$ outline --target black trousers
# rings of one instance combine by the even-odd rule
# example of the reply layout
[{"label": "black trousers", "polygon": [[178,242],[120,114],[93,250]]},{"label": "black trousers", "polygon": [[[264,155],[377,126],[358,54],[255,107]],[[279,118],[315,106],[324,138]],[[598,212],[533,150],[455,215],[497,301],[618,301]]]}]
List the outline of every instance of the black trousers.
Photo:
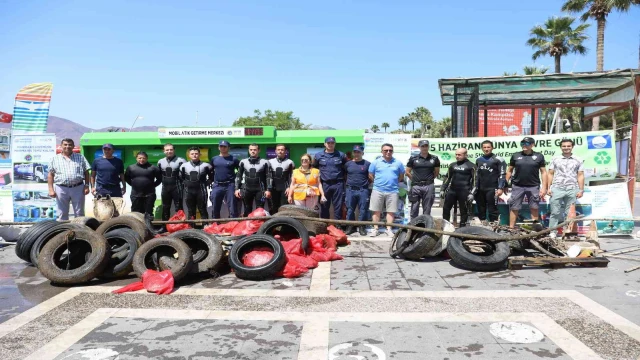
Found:
[{"label": "black trousers", "polygon": [[489,221],[493,222],[498,220],[499,216],[499,212],[496,203],[495,189],[479,189],[475,196],[475,200],[478,207],[478,218],[481,220],[487,220],[487,209],[488,211],[488,217]]},{"label": "black trousers", "polygon": [[176,212],[183,209],[183,193],[182,189],[178,186],[167,186],[163,185],[161,193],[162,211],[162,220],[165,221],[169,220],[172,202],[173,202],[174,206]]},{"label": "black trousers", "polygon": [[243,217],[247,217],[253,210],[253,203],[255,199],[256,208],[264,208],[263,194],[263,190],[249,190],[243,189],[242,192],[243,198],[242,196],[243,202]]},{"label": "black trousers", "polygon": [[196,207],[200,214],[201,219],[208,219],[207,204],[207,191],[206,186],[202,185],[199,187],[185,187],[186,194],[185,199],[187,210],[187,218],[191,219],[196,217]]},{"label": "black trousers", "polygon": [[132,200],[131,211],[134,212],[138,212],[140,213],[154,215],[154,208],[156,197],[157,199],[155,192],[150,194],[143,194],[131,195],[131,202]]},{"label": "black trousers", "polygon": [[282,191],[272,190],[271,193],[271,198],[269,201],[269,210],[271,214],[277,213],[280,206],[288,204],[288,200],[284,190]]},{"label": "black trousers", "polygon": [[470,189],[449,189],[445,196],[443,208],[443,219],[450,221],[451,214],[451,210],[456,202],[458,203],[458,208],[460,215],[460,226],[467,225],[468,219],[467,198],[470,192]]}]

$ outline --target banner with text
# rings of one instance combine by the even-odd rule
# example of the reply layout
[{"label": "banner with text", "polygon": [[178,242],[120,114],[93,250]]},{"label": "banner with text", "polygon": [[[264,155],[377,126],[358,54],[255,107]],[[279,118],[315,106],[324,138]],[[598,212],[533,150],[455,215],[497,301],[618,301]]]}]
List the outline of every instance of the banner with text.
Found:
[{"label": "banner with text", "polygon": [[[584,161],[584,172],[586,181],[595,180],[610,179],[615,177],[617,173],[617,166],[615,146],[615,134],[612,130],[601,131],[540,135],[531,136],[535,141],[534,151],[541,153],[545,158],[547,165],[555,156],[561,156],[560,141],[566,138],[574,140],[575,144],[573,153]],[[481,144],[484,140],[491,140],[494,145],[494,154],[503,158],[508,163],[512,154],[521,150],[520,142],[523,136],[511,137],[445,138],[428,139],[430,143],[430,153],[439,156],[441,163],[441,179],[446,175],[449,164],[455,161],[455,151],[460,148],[467,148],[469,160],[473,162],[483,154]],[[418,142],[423,139],[411,139],[411,154],[419,154]]]},{"label": "banner with text", "polygon": [[237,138],[245,136],[244,128],[223,128],[205,127],[199,128],[191,127],[187,128],[181,127],[162,127],[158,129],[158,138],[191,138],[214,137]]},{"label": "banner with text", "polygon": [[56,139],[55,134],[43,134],[39,135],[13,135],[12,140],[12,166],[13,178],[12,189],[14,221],[23,222],[32,222],[55,219],[55,200],[49,197],[47,178],[50,160],[56,155]]}]

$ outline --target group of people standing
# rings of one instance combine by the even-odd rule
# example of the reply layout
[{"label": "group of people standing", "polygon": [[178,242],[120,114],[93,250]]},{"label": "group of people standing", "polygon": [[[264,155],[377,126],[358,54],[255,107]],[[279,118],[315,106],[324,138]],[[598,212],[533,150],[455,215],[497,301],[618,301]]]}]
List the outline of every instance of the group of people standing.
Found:
[{"label": "group of people standing", "polygon": [[[335,137],[327,137],[324,142],[325,150],[314,155],[301,155],[299,168],[286,155],[285,144],[276,145],[276,157],[269,160],[259,158],[260,146],[254,143],[248,146],[249,157],[241,160],[230,154],[230,143],[222,139],[218,145],[219,155],[212,157],[209,162],[200,160],[200,149],[195,146],[188,149],[188,161],[176,155],[174,145],[164,144],[164,157],[155,166],[149,163],[147,154],[141,151],[136,154],[136,162],[125,169],[122,160],[114,156],[114,146],[108,143],[102,146],[103,154],[90,165],[82,155],[73,153],[73,139],[63,139],[61,143],[62,153],[52,158],[48,180],[50,196],[56,198],[59,220],[68,220],[70,202],[73,206],[75,216],[84,216],[84,196],[90,192],[97,196],[121,197],[126,193],[127,185],[131,186],[132,211],[153,214],[157,186],[161,184],[162,220],[169,220],[172,204],[175,211],[182,210],[185,203],[187,218],[195,218],[197,210],[202,218],[208,218],[207,199],[212,202],[212,218],[218,219],[225,203],[230,217],[248,216],[255,207],[268,205],[271,213],[276,213],[283,204],[294,204],[319,211],[322,218],[329,218],[333,208],[333,218],[341,219],[346,204],[346,218],[353,221],[359,211],[358,221],[371,219],[378,223],[384,211],[387,223],[392,223],[398,209],[400,185],[406,177],[412,181],[408,196],[411,207],[411,218],[418,217],[421,206],[424,214],[430,214],[435,198],[435,180],[440,174],[440,159],[429,153],[429,140],[419,140],[420,153],[411,157],[405,166],[393,156],[393,144],[383,143],[380,155],[372,162],[363,159],[364,147],[354,145],[351,159],[336,149]],[[460,226],[468,225],[471,203],[476,200],[479,220],[486,222],[498,221],[497,199],[506,191],[509,181],[512,187],[509,224],[514,227],[524,196],[528,196],[532,219],[539,219],[538,204],[546,194],[550,194],[551,226],[556,225],[584,190],[583,162],[572,154],[573,140],[566,139],[561,142],[562,156],[554,158],[547,174],[544,156],[532,150],[536,141],[526,136],[521,142],[522,151],[514,153],[508,163],[493,153],[493,143],[487,139],[482,144],[483,154],[473,163],[467,159],[467,149],[456,149],[456,161],[450,164],[439,195],[444,200],[443,218],[449,220],[453,206],[457,203],[461,213]],[[346,228],[347,233],[367,234],[364,226]],[[375,226],[369,236],[381,234]],[[384,233],[391,235],[390,227]]]}]

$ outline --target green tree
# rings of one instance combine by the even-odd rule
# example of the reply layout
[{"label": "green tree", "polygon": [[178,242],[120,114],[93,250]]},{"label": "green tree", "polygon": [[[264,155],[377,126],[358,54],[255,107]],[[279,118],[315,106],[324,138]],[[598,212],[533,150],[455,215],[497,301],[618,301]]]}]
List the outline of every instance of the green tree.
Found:
[{"label": "green tree", "polygon": [[433,126],[433,117],[430,111],[425,107],[417,107],[412,114],[416,119],[416,120],[420,125],[420,136],[425,136],[423,135],[427,132],[427,128]]},{"label": "green tree", "polygon": [[375,133],[376,133],[380,130],[379,129],[378,125],[375,125],[375,124],[371,126],[371,131]]},{"label": "green tree", "polygon": [[303,124],[298,117],[295,117],[291,111],[287,112],[267,110],[266,109],[263,115],[260,110],[254,110],[254,116],[241,117],[234,121],[232,125],[235,126],[273,126],[278,130],[301,130],[308,129],[309,125]]},{"label": "green tree", "polygon": [[402,116],[398,121],[398,123],[401,128],[401,129],[403,132],[406,131],[406,127],[409,123],[410,122],[408,117],[406,116]]},{"label": "green tree", "polygon": [[381,126],[383,128],[384,128],[385,133],[387,132],[387,128],[391,127],[389,126],[391,125],[387,122],[383,122]]},{"label": "green tree", "polygon": [[415,123],[417,119],[417,115],[413,112],[412,113],[408,113],[407,115],[408,123],[409,121],[412,125],[412,131],[415,131]]},{"label": "green tree", "polygon": [[[596,71],[604,71],[604,34],[606,25],[607,17],[613,11],[627,12],[634,5],[640,5],[640,0],[568,0],[562,5],[562,10],[572,13],[581,13],[580,21],[585,22],[589,19],[595,19],[597,26],[597,44],[596,48],[597,58]],[[599,117],[593,118],[592,129],[597,131],[599,127]]]},{"label": "green tree", "polygon": [[519,74],[516,72],[509,72],[505,71],[504,73],[503,71],[503,76],[516,76]]},{"label": "green tree", "polygon": [[438,138],[451,137],[451,117],[444,117],[439,121],[435,122],[432,127],[429,137]]},{"label": "green tree", "polygon": [[538,67],[534,65],[532,66],[524,66],[523,69],[524,75],[539,75],[544,74],[550,69],[547,67]]},{"label": "green tree", "polygon": [[585,32],[590,25],[588,24],[582,24],[574,28],[572,26],[576,18],[564,16],[562,17],[551,17],[542,25],[538,25],[532,28],[530,32],[531,37],[527,40],[526,44],[532,47],[535,51],[532,56],[533,61],[543,56],[550,56],[554,58],[555,64],[555,73],[561,73],[561,57],[571,53],[575,53],[583,55],[587,53],[587,49],[583,44],[588,38]]}]

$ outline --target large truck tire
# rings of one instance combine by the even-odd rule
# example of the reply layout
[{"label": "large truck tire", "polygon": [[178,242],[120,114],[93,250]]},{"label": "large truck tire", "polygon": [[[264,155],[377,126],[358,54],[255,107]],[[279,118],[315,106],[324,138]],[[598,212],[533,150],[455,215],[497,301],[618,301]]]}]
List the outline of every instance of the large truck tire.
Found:
[{"label": "large truck tire", "polygon": [[109,279],[123,277],[127,275],[133,271],[133,258],[139,246],[139,234],[130,229],[121,228],[110,231],[105,235],[110,250],[110,254],[108,264],[103,272],[99,277],[102,278]]},{"label": "large truck tire", "polygon": [[82,217],[78,217],[71,220],[70,222],[72,223],[85,225],[92,229],[92,230],[96,230],[100,225],[100,221],[93,217],[89,217],[83,216]]},{"label": "large truck tire", "polygon": [[[319,221],[299,220],[307,229],[311,236],[321,234],[327,234],[327,223]],[[288,210],[279,210],[273,217],[284,217],[301,216],[301,214],[297,212]]]},{"label": "large truck tire", "polygon": [[31,262],[30,254],[32,246],[37,240],[41,233],[61,223],[53,220],[47,220],[45,221],[35,223],[21,234],[15,246],[15,251],[17,256],[24,261]]},{"label": "large truck tire", "polygon": [[273,236],[274,232],[277,231],[285,232],[290,231],[294,231],[299,236],[295,237],[302,239],[302,248],[306,251],[308,250],[310,241],[309,236],[309,232],[307,229],[299,220],[291,218],[283,217],[275,217],[268,220],[258,229],[257,234],[265,234]]},{"label": "large truck tire", "polygon": [[133,217],[127,216],[121,216],[107,220],[100,225],[96,230],[96,232],[103,235],[107,233],[112,230],[123,228],[127,228],[132,230],[139,234],[141,238],[145,241],[151,239],[151,235],[148,231],[144,223]]},{"label": "large truck tire", "polygon": [[179,239],[168,236],[167,237],[157,238],[148,241],[143,244],[134,255],[133,266],[135,273],[139,278],[148,269],[162,271],[158,261],[164,256],[177,259],[176,264],[171,270],[175,282],[187,275],[193,266],[192,253],[188,245]]},{"label": "large truck tire", "polygon": [[303,206],[288,204],[290,205],[284,205],[280,206],[279,211],[283,211],[294,212],[301,216],[317,218],[319,218],[319,212],[314,210],[309,209]]},{"label": "large truck tire", "polygon": [[[234,244],[230,251],[228,260],[230,266],[234,271],[237,277],[246,280],[262,280],[274,278],[276,274],[284,268],[286,261],[285,251],[280,241],[269,235],[263,234],[254,234],[239,240]],[[260,266],[253,267],[244,265],[242,259],[245,254],[255,248],[265,246],[270,247],[274,253],[273,257],[266,263]]]},{"label": "large truck tire", "polygon": [[[85,283],[101,274],[107,265],[109,258],[109,253],[106,239],[102,235],[90,230],[70,230],[59,234],[45,244],[38,257],[39,269],[42,274],[53,283],[67,285]],[[67,251],[78,254],[77,258],[81,259],[84,261],[70,262],[65,261],[65,254]],[[69,249],[66,248],[68,243]]]},{"label": "large truck tire", "polygon": [[[447,249],[452,261],[463,269],[474,271],[490,271],[499,270],[505,268],[511,251],[508,243],[504,241],[499,242],[489,241],[483,242],[489,245],[490,251],[485,254],[478,254],[470,252],[464,244],[462,239],[455,237],[450,237],[448,242]],[[502,236],[491,230],[481,227],[467,226],[455,230],[456,233],[484,236],[494,238],[498,238]]]},{"label": "large truck tire", "polygon": [[188,229],[186,230],[182,230],[171,234],[171,237],[177,238],[181,240],[189,246],[193,255],[194,270],[199,273],[209,272],[215,268],[221,260],[223,253],[221,242],[216,237],[201,230]]},{"label": "large truck tire", "polygon": [[92,231],[94,230],[82,224],[72,223],[64,223],[62,224],[58,224],[54,226],[43,231],[37,239],[31,248],[30,253],[30,261],[34,266],[38,267],[38,257],[41,250],[46,243],[59,234],[63,232],[70,230],[81,230]]}]

